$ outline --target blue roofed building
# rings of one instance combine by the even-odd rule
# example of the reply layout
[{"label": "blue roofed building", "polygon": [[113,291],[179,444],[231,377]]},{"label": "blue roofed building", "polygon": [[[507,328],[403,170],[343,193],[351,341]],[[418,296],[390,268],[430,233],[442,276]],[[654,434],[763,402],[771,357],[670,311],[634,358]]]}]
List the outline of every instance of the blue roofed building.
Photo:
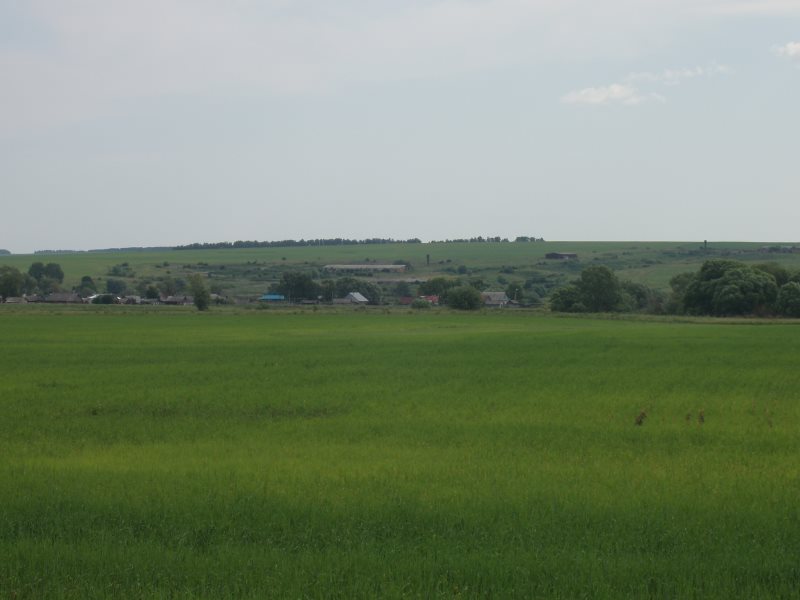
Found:
[{"label": "blue roofed building", "polygon": [[286,300],[284,295],[280,294],[269,293],[262,295],[259,299],[259,301],[266,302],[285,302]]}]

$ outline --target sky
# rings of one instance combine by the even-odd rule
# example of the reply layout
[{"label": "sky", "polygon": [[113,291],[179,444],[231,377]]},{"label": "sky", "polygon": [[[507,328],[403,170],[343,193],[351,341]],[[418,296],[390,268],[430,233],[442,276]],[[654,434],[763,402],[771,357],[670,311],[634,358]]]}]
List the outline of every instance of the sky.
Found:
[{"label": "sky", "polygon": [[530,235],[552,240],[688,240],[796,242],[800,233],[800,0],[75,0],[0,0],[0,246],[13,252],[326,237],[419,239]]}]

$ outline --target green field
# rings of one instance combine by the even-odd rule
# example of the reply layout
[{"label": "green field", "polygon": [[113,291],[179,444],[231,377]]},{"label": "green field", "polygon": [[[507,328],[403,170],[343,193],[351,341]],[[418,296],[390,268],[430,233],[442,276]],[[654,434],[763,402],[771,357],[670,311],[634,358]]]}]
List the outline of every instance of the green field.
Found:
[{"label": "green field", "polygon": [[[524,312],[459,314],[442,311],[210,311],[78,307],[73,310],[6,306],[0,314],[0,598],[301,597],[800,598],[800,325],[777,322],[563,318]],[[648,415],[640,427],[633,422],[643,410]]]},{"label": "green field", "polygon": [[[91,276],[103,290],[103,281],[115,265],[128,263],[134,275],[126,280],[132,290],[141,280],[157,280],[164,277],[183,278],[198,272],[209,275],[209,284],[218,286],[225,295],[258,297],[287,270],[303,270],[315,272],[328,263],[403,262],[412,265],[407,277],[422,279],[438,276],[456,276],[460,267],[464,267],[469,275],[482,278],[490,289],[502,290],[509,281],[525,281],[531,278],[550,277],[553,284],[564,285],[587,266],[601,264],[609,266],[621,277],[665,291],[671,277],[682,272],[696,272],[704,260],[723,257],[753,263],[774,261],[793,271],[800,270],[800,254],[766,254],[758,251],[766,245],[762,243],[728,242],[711,243],[705,251],[701,242],[622,242],[438,243],[415,244],[399,243],[372,245],[207,250],[149,250],[125,252],[86,252],[67,254],[14,255],[0,256],[0,266],[7,265],[26,271],[33,261],[56,262],[62,266],[65,274],[64,287],[68,289],[78,285],[82,276]],[[578,261],[554,261],[544,259],[548,252],[576,252]],[[397,274],[378,274],[371,280],[396,279]]]}]

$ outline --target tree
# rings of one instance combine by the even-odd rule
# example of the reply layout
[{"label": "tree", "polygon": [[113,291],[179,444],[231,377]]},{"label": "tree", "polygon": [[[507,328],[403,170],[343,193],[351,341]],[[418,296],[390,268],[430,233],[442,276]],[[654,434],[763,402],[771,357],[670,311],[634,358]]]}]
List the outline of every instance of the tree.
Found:
[{"label": "tree", "polygon": [[453,288],[448,290],[445,297],[445,302],[449,307],[460,310],[475,310],[481,307],[483,303],[479,292],[473,287],[467,285]]},{"label": "tree", "polygon": [[160,292],[158,288],[154,285],[150,284],[145,288],[144,296],[149,299],[158,299],[160,296]]},{"label": "tree", "polygon": [[643,284],[624,280],[620,282],[621,296],[620,310],[628,312],[641,312],[653,314],[663,314],[665,311],[665,295],[658,290],[654,290]]},{"label": "tree", "polygon": [[728,270],[740,267],[741,263],[728,260],[715,259],[704,262],[699,271],[685,289],[683,296],[683,307],[685,312],[692,314],[704,314],[709,315],[714,314],[713,303],[713,298],[717,283]]},{"label": "tree", "polygon": [[730,260],[711,260],[705,262],[686,289],[683,298],[683,310],[690,314],[721,316],[730,316],[763,313],[773,310],[778,293],[778,287],[773,275],[763,270]]},{"label": "tree", "polygon": [[521,283],[517,281],[513,281],[507,286],[506,290],[506,294],[509,299],[519,302],[524,299],[524,292],[523,287]]},{"label": "tree", "polygon": [[586,306],[581,301],[580,293],[578,289],[575,285],[568,285],[554,291],[550,298],[550,306],[552,311],[559,312],[587,312]]},{"label": "tree", "polygon": [[626,281],[620,281],[610,268],[600,265],[587,267],[582,271],[578,280],[571,284],[556,290],[550,297],[551,310],[559,312],[610,312],[621,311],[663,313],[663,295],[642,284]]},{"label": "tree", "polygon": [[480,292],[486,289],[488,285],[484,279],[480,277],[469,277],[466,283]]},{"label": "tree", "polygon": [[48,293],[60,290],[60,285],[64,279],[64,273],[60,265],[56,263],[48,263],[46,265],[38,261],[31,264],[28,271],[28,275],[34,279],[37,283],[39,288],[42,293]]},{"label": "tree", "polygon": [[25,276],[16,268],[9,266],[0,266],[0,297],[6,298],[9,297],[14,297],[22,295],[25,283]]},{"label": "tree", "polygon": [[59,283],[63,283],[64,277],[64,273],[60,265],[56,263],[47,263],[44,267],[44,276],[45,276],[56,281]]},{"label": "tree", "polygon": [[383,294],[380,286],[366,280],[351,277],[338,278],[335,282],[335,295],[340,298],[345,296],[351,292],[358,292],[365,296],[371,305],[377,305],[381,303]]},{"label": "tree", "polygon": [[109,278],[106,281],[106,291],[110,294],[120,295],[125,293],[127,289],[127,285],[125,281],[117,279]]},{"label": "tree", "polygon": [[320,284],[320,294],[324,302],[331,302],[334,298],[336,294],[336,282],[331,279],[324,279]]},{"label": "tree", "polygon": [[31,264],[28,270],[28,274],[32,277],[38,282],[45,274],[45,265],[41,262],[35,262]]},{"label": "tree", "polygon": [[362,281],[356,291],[357,291],[367,298],[369,305],[377,305],[381,304],[383,296],[383,292],[380,286],[372,282]]},{"label": "tree", "polygon": [[769,311],[777,298],[778,290],[773,276],[765,272],[743,266],[742,268],[732,269],[728,271],[720,278],[715,286],[712,301],[712,314],[722,316],[761,313]]},{"label": "tree", "polygon": [[77,290],[76,290],[80,295],[84,296],[88,296],[94,294],[97,290],[96,286],[92,278],[88,276],[83,276]]},{"label": "tree", "polygon": [[421,283],[418,289],[420,295],[433,295],[444,296],[448,290],[459,285],[458,280],[450,278],[436,277],[425,282]]},{"label": "tree", "polygon": [[210,294],[201,275],[199,274],[194,274],[189,277],[189,286],[192,294],[195,307],[200,311],[204,311],[209,308],[210,300]]},{"label": "tree", "polygon": [[800,317],[800,283],[792,281],[781,286],[776,303],[776,307],[779,314],[791,317]]},{"label": "tree", "polygon": [[393,291],[395,296],[402,297],[407,297],[412,295],[412,291],[410,285],[404,281],[399,281],[395,286]]},{"label": "tree", "polygon": [[283,273],[277,287],[277,291],[285,296],[291,301],[296,301],[304,299],[316,299],[320,293],[319,285],[315,282],[309,274],[296,271],[288,271]]},{"label": "tree", "polygon": [[620,283],[613,271],[604,265],[595,265],[582,270],[579,280],[575,284],[579,292],[581,301],[586,307],[589,312],[609,312],[618,310],[621,300],[621,293]]},{"label": "tree", "polygon": [[757,264],[752,267],[755,269],[767,273],[773,276],[779,289],[790,280],[790,275],[787,269],[775,262],[770,262],[768,263]]},{"label": "tree", "polygon": [[47,276],[43,276],[38,281],[37,286],[40,292],[46,294],[62,291],[58,281]]},{"label": "tree", "polygon": [[668,313],[676,314],[685,312],[685,295],[689,285],[696,280],[696,274],[691,272],[686,272],[673,276],[668,283],[672,291],[668,301],[666,309]]}]

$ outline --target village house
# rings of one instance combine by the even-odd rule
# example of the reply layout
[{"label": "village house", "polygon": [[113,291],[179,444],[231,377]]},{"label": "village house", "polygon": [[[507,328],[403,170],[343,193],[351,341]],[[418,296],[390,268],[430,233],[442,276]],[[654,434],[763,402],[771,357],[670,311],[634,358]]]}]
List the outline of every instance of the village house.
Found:
[{"label": "village house", "polygon": [[57,293],[52,293],[46,296],[44,301],[48,303],[82,303],[83,301],[80,295],[72,292],[66,293],[59,292]]},{"label": "village house", "polygon": [[500,308],[509,305],[509,298],[505,292],[482,292],[481,297],[486,307],[496,307]]},{"label": "village house", "polygon": [[359,292],[350,292],[346,297],[333,300],[333,304],[351,304],[364,305],[368,304],[369,300]]}]

